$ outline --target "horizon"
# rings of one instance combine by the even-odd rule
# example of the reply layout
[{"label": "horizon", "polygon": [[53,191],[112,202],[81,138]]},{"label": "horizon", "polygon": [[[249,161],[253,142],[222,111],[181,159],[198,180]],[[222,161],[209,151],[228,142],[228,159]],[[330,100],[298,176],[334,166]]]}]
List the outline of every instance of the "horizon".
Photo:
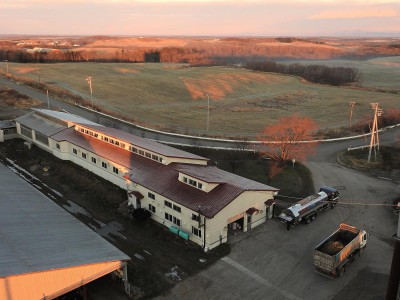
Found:
[{"label": "horizon", "polygon": [[59,1],[43,0],[8,0],[0,4],[0,35],[15,36],[78,36],[169,37],[301,37],[400,37],[400,0],[354,0],[350,1],[338,0],[284,0],[280,1],[256,0],[189,0],[184,1],[174,0],[167,1],[159,0],[108,0],[63,0]]}]

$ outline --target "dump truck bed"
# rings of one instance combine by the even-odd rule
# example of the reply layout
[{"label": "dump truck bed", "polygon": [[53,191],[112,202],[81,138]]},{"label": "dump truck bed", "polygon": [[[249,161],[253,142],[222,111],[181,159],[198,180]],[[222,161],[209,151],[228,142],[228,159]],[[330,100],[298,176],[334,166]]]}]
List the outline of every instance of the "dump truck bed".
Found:
[{"label": "dump truck bed", "polygon": [[336,268],[346,261],[347,257],[359,248],[358,232],[346,230],[346,229],[339,228],[339,229],[317,246],[314,250],[314,265],[318,268],[324,271],[331,273],[335,273]]}]

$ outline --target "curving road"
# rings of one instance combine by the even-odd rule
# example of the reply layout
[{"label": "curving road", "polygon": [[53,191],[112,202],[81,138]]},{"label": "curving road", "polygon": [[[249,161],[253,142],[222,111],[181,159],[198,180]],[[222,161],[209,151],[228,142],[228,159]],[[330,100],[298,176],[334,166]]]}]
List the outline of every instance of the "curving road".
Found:
[{"label": "curving road", "polygon": [[[179,136],[156,132],[133,126],[99,114],[90,110],[79,107],[60,100],[50,95],[49,100],[50,108],[64,110],[73,114],[81,116],[89,120],[105,125],[111,124],[120,129],[134,134],[138,136],[144,137],[166,143],[192,146],[218,148],[257,150],[259,150],[261,145],[254,145],[244,146],[234,142],[226,142],[209,139],[199,139],[191,137]],[[335,159],[335,153],[348,148],[368,144],[368,140],[364,138],[359,138],[338,142],[321,143],[318,147],[316,155],[311,159],[317,161],[331,161]],[[47,95],[43,92],[22,84],[6,79],[5,76],[0,76],[0,85],[8,87],[28,96],[39,100],[43,102],[43,107],[47,109]],[[392,144],[400,132],[400,128],[388,130],[380,135],[382,144]]]}]

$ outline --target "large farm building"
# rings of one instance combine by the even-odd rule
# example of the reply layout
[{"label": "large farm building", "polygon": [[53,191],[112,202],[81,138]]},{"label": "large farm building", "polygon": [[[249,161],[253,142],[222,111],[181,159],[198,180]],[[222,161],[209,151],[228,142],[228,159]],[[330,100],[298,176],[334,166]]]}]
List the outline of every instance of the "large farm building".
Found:
[{"label": "large farm building", "polygon": [[16,123],[18,135],[30,143],[34,144],[61,159],[71,161],[126,190],[129,197],[129,203],[135,208],[144,208],[151,212],[152,219],[168,227],[173,232],[200,245],[206,252],[228,240],[228,233],[231,228],[240,228],[245,232],[272,218],[273,198],[278,189],[223,171],[216,167],[209,165],[208,159],[115,129],[106,127],[67,113],[40,109],[36,109],[32,112],[16,119]]},{"label": "large farm building", "polygon": [[0,163],[0,300],[53,299],[59,297],[107,274],[115,272],[122,277],[128,289],[127,262],[130,258],[62,208],[53,201],[6,167]]}]

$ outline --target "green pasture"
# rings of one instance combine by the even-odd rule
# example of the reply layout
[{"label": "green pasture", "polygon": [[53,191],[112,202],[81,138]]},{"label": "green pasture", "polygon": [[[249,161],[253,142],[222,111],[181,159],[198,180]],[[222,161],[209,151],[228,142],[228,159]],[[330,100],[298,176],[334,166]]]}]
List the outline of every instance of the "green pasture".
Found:
[{"label": "green pasture", "polygon": [[[90,100],[89,86],[85,79],[88,75],[92,76],[93,96],[95,104],[140,121],[150,126],[158,126],[180,133],[205,134],[207,130],[207,98],[206,93],[210,93],[209,134],[230,136],[231,135],[253,138],[267,125],[277,121],[281,117],[297,113],[302,116],[307,116],[315,120],[321,128],[342,126],[348,124],[349,102],[355,100],[358,104],[353,113],[353,123],[367,115],[372,115],[370,102],[378,102],[382,108],[399,107],[400,95],[374,92],[357,89],[309,84],[299,78],[268,73],[260,73],[238,68],[220,67],[193,67],[181,64],[90,63],[26,64],[8,63],[12,75],[38,80],[38,73],[36,68],[40,67],[40,82],[61,87]],[[400,73],[398,65],[399,59],[390,58],[360,69],[363,73],[364,82],[377,83],[381,82],[383,87],[394,89],[396,76],[398,82]],[[325,64],[339,64],[339,61],[329,61]],[[361,62],[346,62],[346,67],[352,63],[356,64]],[[393,62],[395,66],[383,62]]]}]

